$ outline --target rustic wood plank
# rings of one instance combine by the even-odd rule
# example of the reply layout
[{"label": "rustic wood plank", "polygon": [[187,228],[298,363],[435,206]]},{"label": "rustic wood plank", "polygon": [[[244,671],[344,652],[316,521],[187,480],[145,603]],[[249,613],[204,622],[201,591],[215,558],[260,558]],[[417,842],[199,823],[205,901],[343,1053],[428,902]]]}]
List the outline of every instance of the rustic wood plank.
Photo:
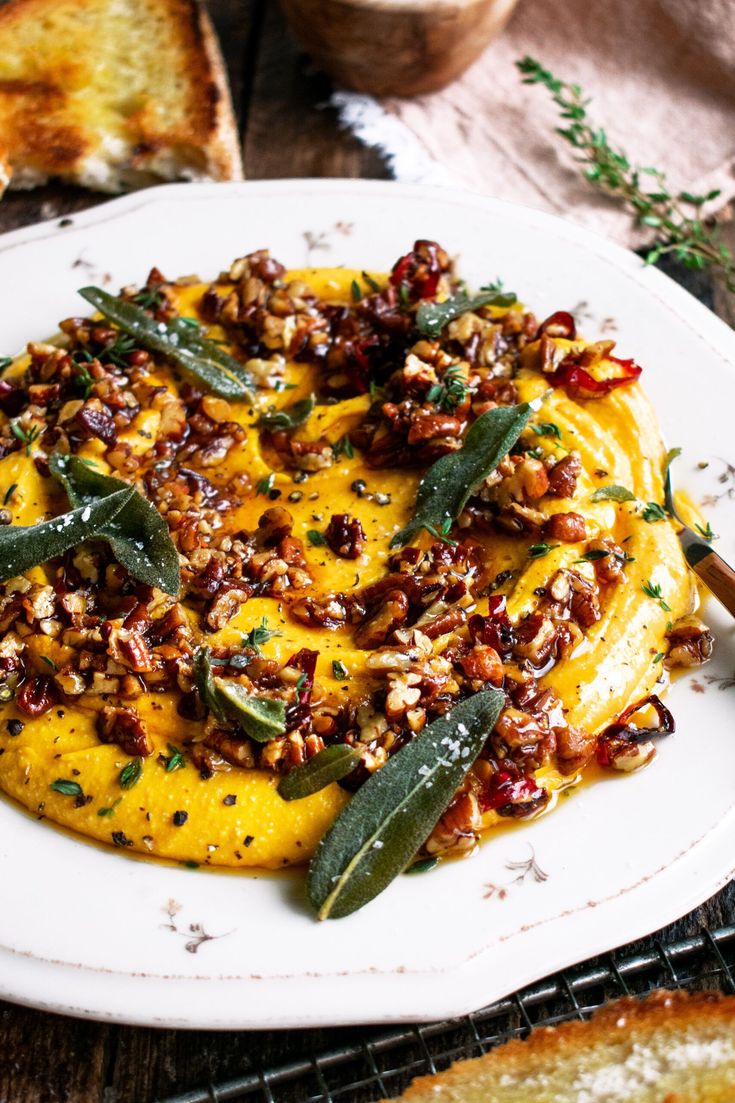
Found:
[{"label": "rustic wood plank", "polygon": [[0,1057],[0,1099],[5,1103],[47,1103],[101,1103],[105,1078],[106,1050],[110,1029],[107,1025],[70,1019],[8,1004],[0,1004],[0,1036],[3,1042]]},{"label": "rustic wood plank", "polygon": [[336,111],[326,106],[331,90],[330,80],[313,69],[289,37],[279,8],[274,3],[266,3],[263,18],[263,28],[253,79],[252,100],[248,116],[244,150],[246,176],[254,178],[314,177],[354,177],[387,178],[389,174],[379,154],[365,147],[348,133],[338,130]]}]

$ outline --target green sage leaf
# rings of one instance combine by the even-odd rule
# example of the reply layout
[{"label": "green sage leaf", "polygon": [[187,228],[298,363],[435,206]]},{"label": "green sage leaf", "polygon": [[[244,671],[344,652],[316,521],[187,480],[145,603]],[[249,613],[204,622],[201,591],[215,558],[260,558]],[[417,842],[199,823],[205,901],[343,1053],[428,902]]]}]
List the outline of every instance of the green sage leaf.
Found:
[{"label": "green sage leaf", "polygon": [[360,788],[321,841],[310,866],[307,883],[308,896],[320,919],[345,917],[368,903],[407,867],[451,801],[461,781],[483,747],[505,703],[504,693],[487,689],[459,703],[444,716],[431,723],[412,742],[400,750]]},{"label": "green sage leaf", "polygon": [[488,290],[471,297],[464,294],[455,295],[442,302],[422,302],[416,313],[416,325],[420,332],[427,336],[434,338],[439,337],[447,324],[463,314],[488,305],[510,307],[517,301],[516,294]]},{"label": "green sage leaf", "polygon": [[251,401],[255,390],[254,381],[243,365],[219,346],[205,337],[199,327],[180,317],[175,317],[166,322],[158,322],[139,306],[115,297],[96,287],[84,287],[78,293],[94,306],[102,315],[135,340],[140,347],[164,356],[207,387],[214,394],[227,399]]},{"label": "green sage leaf", "polygon": [[92,503],[83,503],[76,508],[55,518],[29,526],[0,526],[0,581],[5,581],[66,552],[84,541],[100,534],[120,513],[130,502],[136,490],[125,483],[119,485],[125,488]]},{"label": "green sage leaf", "polygon": [[358,747],[342,744],[327,747],[288,773],[281,781],[278,787],[278,791],[282,798],[288,801],[302,799],[316,793],[330,784],[340,780],[352,772],[361,758],[362,750]]},{"label": "green sage leaf", "polygon": [[195,685],[203,702],[210,710],[216,718],[220,720],[224,719],[224,711],[220,702],[215,685],[212,669],[210,648],[202,647],[196,651],[193,661],[193,672]]},{"label": "green sage leaf", "polygon": [[280,409],[265,413],[260,416],[258,424],[263,427],[271,429],[292,429],[304,423],[312,412],[316,404],[315,394],[311,394],[305,398]]},{"label": "green sage leaf", "polygon": [[481,415],[469,430],[460,449],[437,460],[422,477],[419,485],[412,520],[391,539],[391,547],[404,546],[423,528],[443,533],[448,521],[449,525],[460,515],[472,493],[495,468],[515,443],[534,412],[530,404],[493,408]]},{"label": "green sage leaf", "polygon": [[236,721],[244,732],[257,742],[267,742],[283,734],[286,730],[285,717],[285,704],[283,700],[263,697],[251,694],[239,683],[225,679],[214,678],[214,684],[220,706]]},{"label": "green sage leaf", "polygon": [[604,500],[610,500],[622,503],[636,500],[636,496],[627,488],[619,485],[611,485],[598,488],[591,496],[591,501],[596,502]]},{"label": "green sage leaf", "polygon": [[108,542],[117,561],[127,569],[132,576],[171,595],[178,594],[180,583],[178,554],[169,534],[168,527],[155,506],[124,481],[94,470],[77,457],[54,455],[48,460],[51,473],[63,484],[72,506],[80,506],[87,510],[99,509],[100,504],[115,494],[124,490],[130,495],[122,508],[103,524],[97,523],[93,532],[86,531],[86,538],[93,536],[104,538]]}]

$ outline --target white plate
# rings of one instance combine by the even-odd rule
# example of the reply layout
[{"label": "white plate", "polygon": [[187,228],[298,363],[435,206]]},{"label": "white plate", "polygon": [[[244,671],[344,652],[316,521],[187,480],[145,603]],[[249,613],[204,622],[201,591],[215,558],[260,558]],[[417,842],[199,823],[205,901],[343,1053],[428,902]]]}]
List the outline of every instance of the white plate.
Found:
[{"label": "white plate", "polygon": [[[646,934],[694,907],[728,881],[735,866],[732,805],[735,794],[735,626],[711,604],[707,615],[719,639],[716,662],[677,683],[668,699],[679,725],[650,770],[583,788],[546,818],[496,834],[470,861],[446,864],[426,876],[401,877],[369,907],[348,919],[318,924],[303,905],[298,879],[219,874],[142,862],[77,841],[0,801],[0,996],[39,1007],[116,1021],[177,1027],[254,1028],[426,1019],[464,1013],[568,964]],[[670,442],[685,448],[675,476],[698,499],[719,496],[709,514],[724,554],[735,559],[735,445],[731,435],[735,406],[735,337],[723,323],[672,282],[618,247],[552,216],[467,195],[390,184],[334,181],[165,186],[115,201],[73,218],[73,225],[45,224],[0,238],[0,352],[15,352],[26,340],[52,333],[59,319],[87,309],[74,290],[93,281],[117,287],[144,279],[152,263],[171,275],[195,272],[211,278],[234,257],[266,245],[288,266],[342,264],[383,270],[418,237],[435,238],[460,259],[462,274],[475,286],[499,275],[542,317],[556,309],[575,309],[587,334],[617,337],[619,354],[637,358]]]}]

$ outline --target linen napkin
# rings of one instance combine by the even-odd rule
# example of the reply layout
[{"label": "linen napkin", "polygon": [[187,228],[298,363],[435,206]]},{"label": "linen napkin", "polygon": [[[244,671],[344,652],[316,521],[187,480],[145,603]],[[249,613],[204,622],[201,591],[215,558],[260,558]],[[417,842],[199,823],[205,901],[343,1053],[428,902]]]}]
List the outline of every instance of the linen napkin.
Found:
[{"label": "linen napkin", "polygon": [[562,80],[580,84],[592,101],[587,112],[634,164],[664,169],[673,188],[700,194],[719,187],[722,195],[704,211],[709,213],[735,197],[735,0],[521,0],[509,25],[467,72],[445,90],[413,99],[382,99],[339,91],[334,98],[344,124],[385,154],[398,180],[452,184],[558,213],[633,247],[653,237],[653,233],[637,228],[619,203],[601,194],[583,180],[573,151],[554,129],[562,123],[545,87],[523,85],[514,61],[531,54]]}]

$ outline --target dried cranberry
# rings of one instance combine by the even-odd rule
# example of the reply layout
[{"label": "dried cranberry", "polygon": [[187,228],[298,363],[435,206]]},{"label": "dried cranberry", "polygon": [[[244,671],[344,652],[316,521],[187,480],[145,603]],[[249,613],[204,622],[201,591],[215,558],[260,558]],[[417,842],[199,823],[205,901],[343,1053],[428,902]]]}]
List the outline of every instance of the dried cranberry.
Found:
[{"label": "dried cranberry", "polygon": [[537,811],[550,799],[548,791],[538,786],[531,775],[524,775],[517,771],[502,769],[493,774],[478,797],[481,811],[493,810],[504,816],[525,816]]},{"label": "dried cranberry", "polygon": [[412,250],[399,259],[391,271],[390,282],[396,287],[407,286],[411,302],[424,298],[431,298],[436,295],[440,276],[449,268],[448,257],[437,243],[426,240],[417,240]]},{"label": "dried cranberry", "polygon": [[51,678],[46,676],[39,676],[28,679],[16,695],[16,703],[19,709],[32,717],[39,716],[49,711],[58,701],[59,697],[57,687]]}]

